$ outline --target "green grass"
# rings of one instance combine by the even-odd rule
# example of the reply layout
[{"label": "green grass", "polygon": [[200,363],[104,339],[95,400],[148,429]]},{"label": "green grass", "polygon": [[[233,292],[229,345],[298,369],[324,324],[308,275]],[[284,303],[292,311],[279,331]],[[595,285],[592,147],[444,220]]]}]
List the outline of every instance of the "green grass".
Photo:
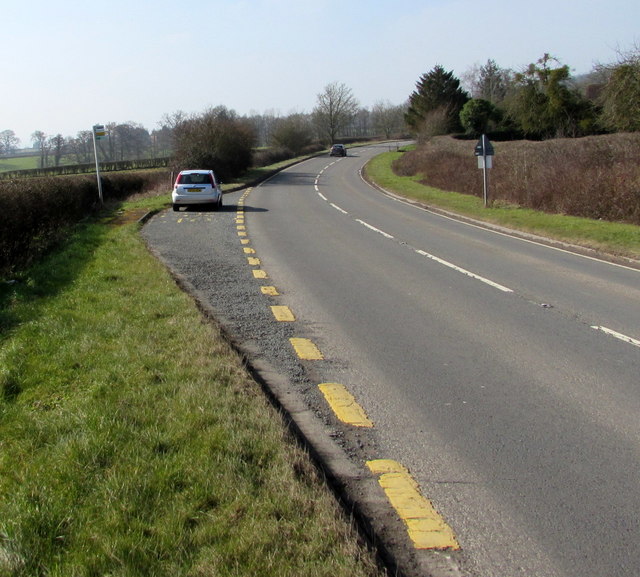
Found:
[{"label": "green grass", "polygon": [[[303,451],[291,439],[280,417],[214,326],[204,321],[191,299],[179,290],[163,266],[146,251],[135,222],[116,226],[103,219],[82,224],[63,248],[20,276],[15,284],[0,284],[0,577],[66,576],[354,576],[379,574],[369,553],[358,544],[355,534]],[[165,196],[124,205],[126,211],[166,206]]]},{"label": "green grass", "polygon": [[0,159],[0,172],[20,170],[35,169],[39,167],[39,163],[40,157],[36,155],[37,156],[13,157]]},{"label": "green grass", "polygon": [[374,157],[365,168],[368,177],[386,189],[409,198],[417,200],[431,206],[447,210],[476,219],[574,244],[620,256],[640,260],[640,227],[627,224],[617,223],[546,213],[518,207],[497,205],[484,207],[482,198],[441,190],[420,184],[420,176],[404,177],[396,175],[391,168],[393,161],[400,156],[403,152],[390,152]]}]

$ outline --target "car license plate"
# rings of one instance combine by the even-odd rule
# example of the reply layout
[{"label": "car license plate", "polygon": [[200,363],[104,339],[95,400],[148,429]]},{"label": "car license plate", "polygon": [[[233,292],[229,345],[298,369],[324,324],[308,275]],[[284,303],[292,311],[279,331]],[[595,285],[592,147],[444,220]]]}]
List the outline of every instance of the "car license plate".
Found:
[{"label": "car license plate", "polygon": [[198,188],[189,188],[188,187],[187,192],[199,192],[203,190],[204,189]]}]

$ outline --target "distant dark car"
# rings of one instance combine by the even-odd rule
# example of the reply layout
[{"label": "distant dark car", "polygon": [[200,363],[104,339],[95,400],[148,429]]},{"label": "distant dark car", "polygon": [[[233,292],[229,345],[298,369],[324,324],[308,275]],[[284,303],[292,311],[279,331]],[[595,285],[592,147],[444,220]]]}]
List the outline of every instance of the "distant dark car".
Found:
[{"label": "distant dark car", "polygon": [[346,157],[347,155],[347,151],[346,147],[342,144],[334,144],[331,148],[329,154],[329,156],[339,156]]}]

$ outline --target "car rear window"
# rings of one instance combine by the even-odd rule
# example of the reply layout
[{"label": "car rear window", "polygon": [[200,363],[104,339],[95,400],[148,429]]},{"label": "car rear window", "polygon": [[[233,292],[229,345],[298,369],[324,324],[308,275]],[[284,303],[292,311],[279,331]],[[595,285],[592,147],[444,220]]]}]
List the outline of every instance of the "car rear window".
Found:
[{"label": "car rear window", "polygon": [[192,173],[190,174],[181,174],[178,178],[178,184],[191,184],[196,185],[209,184],[214,185],[213,180],[210,174],[206,173]]}]

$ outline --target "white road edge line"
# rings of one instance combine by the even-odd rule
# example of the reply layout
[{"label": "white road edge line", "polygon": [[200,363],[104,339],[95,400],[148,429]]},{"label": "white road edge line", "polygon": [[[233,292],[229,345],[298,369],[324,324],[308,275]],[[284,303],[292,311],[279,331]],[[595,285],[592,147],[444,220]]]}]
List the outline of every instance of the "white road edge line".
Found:
[{"label": "white road edge line", "polygon": [[422,250],[416,249],[415,252],[439,263],[465,275],[485,283],[506,293],[512,293],[515,292],[511,289],[460,267],[440,258],[430,254]]},{"label": "white road edge line", "polygon": [[638,340],[603,326],[594,325],[590,327],[593,329],[598,330],[625,342],[633,345],[640,348],[640,340]]},{"label": "white road edge line", "polygon": [[426,212],[438,217],[445,219],[470,227],[538,246],[579,257],[585,259],[635,272],[639,272],[638,268],[611,261],[574,251],[569,248],[564,248],[544,243],[533,239],[525,238],[509,232],[505,232],[477,224],[438,212],[436,212],[426,207],[415,204],[394,193],[373,185],[365,179],[362,174],[362,170],[359,170],[360,178],[370,187],[391,200],[405,205],[412,208]]}]

